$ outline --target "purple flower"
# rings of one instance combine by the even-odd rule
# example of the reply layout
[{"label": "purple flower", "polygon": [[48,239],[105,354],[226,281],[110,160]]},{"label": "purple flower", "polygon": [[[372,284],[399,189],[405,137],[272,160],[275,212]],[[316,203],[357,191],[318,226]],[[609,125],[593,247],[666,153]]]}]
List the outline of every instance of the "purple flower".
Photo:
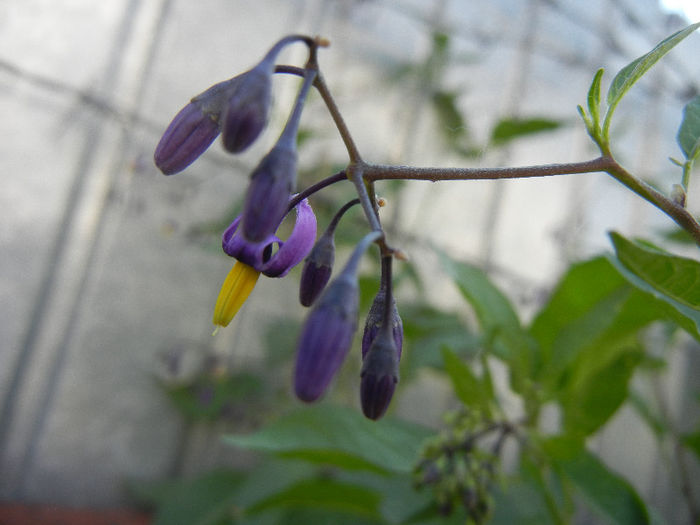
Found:
[{"label": "purple flower", "polygon": [[344,272],[331,283],[310,313],[303,327],[299,341],[294,380],[295,393],[300,400],[307,402],[313,402],[323,394],[343,362],[351,345],[357,327],[358,307],[358,286],[354,274]]},{"label": "purple flower", "polygon": [[[257,243],[246,240],[238,228],[243,216],[238,216],[223,234],[222,241],[223,250],[229,255],[269,277],[283,277],[295,266],[304,259],[313,246],[316,234],[316,218],[306,198],[295,207],[297,215],[295,224],[291,234],[287,240],[283,241],[274,234]],[[274,228],[279,227],[281,219]]]},{"label": "purple flower", "polygon": [[331,276],[335,255],[335,249],[333,236],[333,232],[327,231],[319,238],[305,261],[301,277],[299,293],[301,304],[308,307],[314,303],[321,293],[327,284]]},{"label": "purple flower", "polygon": [[365,416],[373,420],[379,419],[386,411],[393,395],[399,376],[398,368],[399,356],[392,330],[382,328],[374,339],[363,360],[360,389],[362,410]]}]

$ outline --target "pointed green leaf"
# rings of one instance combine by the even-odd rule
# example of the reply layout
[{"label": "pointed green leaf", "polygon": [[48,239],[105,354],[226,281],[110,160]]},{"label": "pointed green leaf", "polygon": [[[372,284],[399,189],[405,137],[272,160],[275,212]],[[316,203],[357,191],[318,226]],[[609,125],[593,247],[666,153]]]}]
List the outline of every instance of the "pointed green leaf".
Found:
[{"label": "pointed green leaf", "polygon": [[677,139],[680,146],[687,160],[692,161],[696,159],[700,154],[700,96],[695,96],[685,107],[683,111],[683,119],[678,132]]},{"label": "pointed green leaf", "polygon": [[253,434],[224,437],[225,443],[252,450],[271,452],[285,457],[298,458],[313,462],[334,464],[345,468],[370,470],[378,472],[410,472],[423,440],[432,434],[431,430],[417,425],[387,418],[377,422],[368,421],[357,410],[325,404],[296,410],[280,418]]},{"label": "pointed green leaf", "polygon": [[466,363],[465,363],[447,347],[442,347],[442,354],[445,365],[445,369],[451,379],[455,393],[460,400],[468,407],[480,409],[484,415],[490,415],[490,407],[492,400],[485,384],[474,374]]},{"label": "pointed green leaf", "polygon": [[650,523],[649,514],[643,501],[632,486],[625,479],[608,469],[601,461],[591,454],[585,451],[576,456],[558,461],[557,465],[575,486],[591,507],[610,522],[616,525],[642,525]]},{"label": "pointed green leaf", "polygon": [[628,240],[613,231],[610,236],[616,251],[618,259],[632,272],[661,293],[682,304],[700,310],[700,262],[694,260],[665,253]]},{"label": "pointed green leaf", "polygon": [[649,52],[633,61],[622,69],[614,78],[607,94],[608,111],[608,115],[611,115],[617,105],[627,92],[651,67],[674,47],[698,28],[700,23],[695,23],[679,31],[668,37],[661,42]]},{"label": "pointed green leaf", "polygon": [[491,142],[496,145],[502,145],[515,139],[525,136],[555,130],[562,126],[562,122],[545,118],[507,118],[499,121],[492,131],[491,138]]},{"label": "pointed green leaf", "polygon": [[598,132],[600,128],[600,104],[601,82],[604,73],[604,69],[600,68],[596,73],[589,89],[587,100],[588,108],[591,116],[595,131]]}]

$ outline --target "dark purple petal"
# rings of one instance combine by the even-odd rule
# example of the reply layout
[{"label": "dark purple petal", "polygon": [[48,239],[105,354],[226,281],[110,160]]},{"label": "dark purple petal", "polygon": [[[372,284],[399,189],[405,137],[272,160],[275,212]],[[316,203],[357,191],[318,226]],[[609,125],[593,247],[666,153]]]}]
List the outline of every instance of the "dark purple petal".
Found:
[{"label": "dark purple petal", "polygon": [[374,420],[379,419],[386,411],[393,395],[398,379],[398,357],[393,335],[389,330],[381,330],[374,340],[363,361],[360,390],[362,410],[365,416]]},{"label": "dark purple petal", "polygon": [[177,173],[183,170],[198,158],[210,145],[219,134],[219,126],[215,119],[203,112],[200,106],[191,102],[177,114],[166,130],[156,148],[154,155],[155,164],[164,174],[169,175]]},{"label": "dark purple petal", "polygon": [[279,226],[286,214],[289,201],[296,182],[296,151],[281,147],[275,146],[262,160],[253,173],[248,188],[244,205],[242,231],[244,237],[251,242],[261,242],[273,234]]},{"label": "dark purple petal", "polygon": [[296,206],[296,220],[292,232],[287,240],[279,243],[279,248],[270,259],[261,266],[261,272],[268,277],[284,277],[291,269],[302,261],[313,247],[316,234],[317,224],[315,215],[307,200],[305,199]]},{"label": "dark purple petal", "polygon": [[241,221],[241,216],[238,216],[225,231],[222,237],[222,246],[225,253],[261,272],[266,258],[266,253],[269,253],[274,247],[275,242],[281,246],[282,242],[280,239],[273,235],[269,237],[264,241],[260,243],[251,243],[243,238],[238,228]]},{"label": "dark purple petal", "polygon": [[223,144],[226,150],[232,153],[237,153],[245,150],[256,140],[267,124],[271,100],[271,81],[272,71],[269,63],[263,62],[256,67],[238,77],[239,81],[231,91],[225,105],[221,123]]},{"label": "dark purple petal", "polygon": [[300,301],[303,306],[311,306],[320,295],[330,279],[334,262],[335,250],[333,236],[333,232],[327,232],[318,239],[310,253],[306,259],[302,272],[300,283]]},{"label": "dark purple petal", "polygon": [[348,352],[357,326],[358,296],[358,288],[354,276],[341,274],[327,289],[309,315],[303,327],[299,341],[294,380],[295,393],[301,401],[310,402],[317,400],[324,392],[340,367]]}]

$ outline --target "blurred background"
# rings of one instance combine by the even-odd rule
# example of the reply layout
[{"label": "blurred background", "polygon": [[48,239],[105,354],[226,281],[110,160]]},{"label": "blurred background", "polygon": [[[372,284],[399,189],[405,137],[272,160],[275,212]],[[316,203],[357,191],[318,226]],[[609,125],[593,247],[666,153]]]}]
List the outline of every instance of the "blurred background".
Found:
[{"label": "blurred background", "polygon": [[[220,251],[220,234],[237,211],[249,172],[276,139],[299,84],[295,77],[275,77],[275,108],[270,126],[257,144],[242,155],[230,158],[217,143],[184,173],[166,179],[154,166],[151,153],[170,119],[197,93],[254,65],[276,39],[291,32],[325,35],[332,45],[320,51],[320,66],[366,161],[429,166],[511,166],[585,160],[597,154],[577,114],[597,68],[606,67],[605,87],[616,71],[689,21],[652,0],[257,0],[107,0],[4,0],[0,5],[0,178],[0,500],[112,508],[129,503],[128,481],[183,477],[221,465],[248,465],[250,456],[220,443],[221,433],[251,431],[270,415],[295,405],[290,386],[295,334],[305,313],[297,301],[299,269],[283,280],[263,279],[232,325],[212,338],[211,314],[218,290],[233,261]],[[432,246],[485,268],[528,320],[569,263],[610,249],[607,231],[616,229],[628,236],[662,237],[673,230],[671,220],[604,174],[583,174],[536,180],[379,184],[378,191],[389,199],[382,216],[392,237],[411,257],[396,293],[399,306],[418,301],[469,321],[456,290],[437,265]],[[667,157],[680,155],[675,139],[683,105],[698,93],[700,37],[692,35],[633,89],[618,110],[613,145],[620,161],[631,171],[667,192],[680,176]],[[639,427],[638,415],[624,408],[591,445],[669,517],[681,519],[676,490],[661,469],[653,436]],[[300,184],[308,184],[337,171],[347,161],[341,143],[318,95],[312,94],[301,121]],[[391,415],[435,426],[452,399],[442,378],[416,366],[397,393]],[[688,393],[698,390],[698,352],[682,339],[667,368],[661,388],[673,415],[698,415]],[[357,408],[357,359],[351,359],[328,398]],[[321,226],[351,190],[335,186],[315,200]],[[213,408],[205,377],[228,379]],[[306,51],[300,46],[285,50],[280,61],[301,65]],[[352,241],[365,226],[358,212],[343,233]],[[691,184],[690,210],[700,213],[700,187]],[[376,285],[375,268],[368,262],[366,277]],[[339,247],[342,262],[350,245]],[[678,249],[695,255],[695,246]],[[527,123],[514,131],[511,122]]]}]

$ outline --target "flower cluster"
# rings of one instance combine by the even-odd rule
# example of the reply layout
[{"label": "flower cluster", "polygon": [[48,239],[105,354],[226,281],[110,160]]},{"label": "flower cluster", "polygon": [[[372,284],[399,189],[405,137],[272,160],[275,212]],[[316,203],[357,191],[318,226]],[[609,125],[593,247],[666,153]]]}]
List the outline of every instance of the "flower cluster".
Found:
[{"label": "flower cluster", "polygon": [[[278,41],[255,67],[231,79],[218,83],[192,99],[175,117],[166,130],[155,150],[154,163],[166,176],[181,172],[197,159],[221,133],[224,149],[232,154],[242,152],[256,140],[267,124],[271,103],[271,79],[274,72],[294,72],[304,78],[286,124],[277,141],[252,172],[245,197],[242,212],[223,233],[222,244],[224,252],[237,260],[223,283],[214,311],[213,321],[217,328],[229,324],[254,288],[260,275],[280,278],[304,260],[299,295],[301,304],[312,308],[300,333],[294,377],[294,391],[301,401],[313,402],[323,395],[349,352],[358,324],[358,288],[357,273],[360,260],[371,244],[378,243],[381,249],[382,269],[380,289],[368,314],[362,339],[361,403],[364,414],[370,419],[379,419],[385,412],[396,388],[403,338],[402,325],[391,290],[392,251],[385,245],[375,206],[366,187],[355,184],[359,196],[341,207],[322,235],[316,240],[317,227],[316,218],[307,197],[329,184],[351,178],[343,171],[297,193],[297,157],[296,144],[300,118],[309,90],[320,78],[316,56],[317,48],[328,44],[323,39],[292,35]],[[371,231],[360,241],[339,274],[331,281],[335,259],[334,233],[343,215],[358,202],[370,215]],[[309,50],[309,57],[303,69],[275,65],[281,49],[294,42],[304,42]],[[276,232],[285,218],[294,209],[296,216],[292,232],[285,241],[276,236]]]}]

